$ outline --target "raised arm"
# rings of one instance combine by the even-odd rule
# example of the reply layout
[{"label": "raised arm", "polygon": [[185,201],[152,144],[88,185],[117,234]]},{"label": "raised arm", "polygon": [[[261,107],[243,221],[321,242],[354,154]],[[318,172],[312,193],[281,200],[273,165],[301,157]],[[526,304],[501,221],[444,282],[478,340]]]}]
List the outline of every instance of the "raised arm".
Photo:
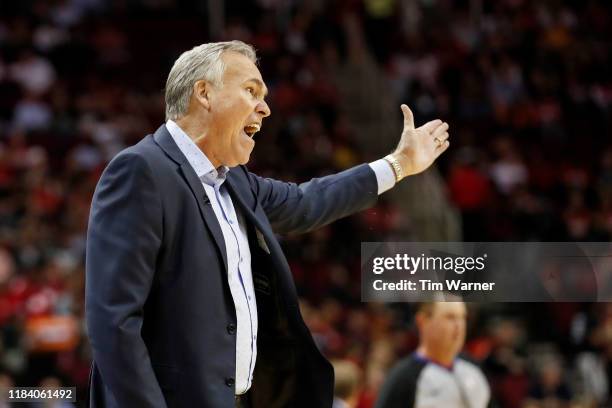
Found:
[{"label": "raised arm", "polygon": [[448,124],[440,120],[431,121],[415,129],[413,114],[406,105],[401,105],[404,119],[404,125],[400,140],[394,152],[384,158],[390,167],[382,169],[392,173],[390,186],[378,185],[386,178],[377,173],[381,168],[377,166],[378,170],[375,175],[374,166],[360,165],[340,173],[312,180],[303,184],[287,183],[267,178],[262,178],[248,172],[250,182],[275,231],[280,233],[297,232],[305,232],[325,225],[337,219],[367,208],[375,203],[379,191],[384,191],[393,185],[393,177],[396,182],[407,176],[419,173],[428,168],[449,146]]},{"label": "raised arm", "polygon": [[279,233],[289,233],[306,232],[323,226],[335,220],[372,206],[377,201],[377,184],[376,177],[369,165],[361,165],[336,174],[320,178],[316,178],[302,184],[288,183],[261,177],[249,173],[250,181],[259,200],[275,231]]}]

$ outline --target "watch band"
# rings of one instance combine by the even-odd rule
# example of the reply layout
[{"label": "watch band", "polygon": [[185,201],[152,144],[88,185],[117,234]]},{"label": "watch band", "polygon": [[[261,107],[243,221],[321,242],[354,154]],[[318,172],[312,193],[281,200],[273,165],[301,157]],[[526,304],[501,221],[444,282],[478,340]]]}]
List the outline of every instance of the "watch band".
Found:
[{"label": "watch band", "polygon": [[396,183],[400,181],[400,180],[404,178],[403,170],[398,161],[392,154],[390,154],[384,157],[384,158],[391,166],[395,175]]}]

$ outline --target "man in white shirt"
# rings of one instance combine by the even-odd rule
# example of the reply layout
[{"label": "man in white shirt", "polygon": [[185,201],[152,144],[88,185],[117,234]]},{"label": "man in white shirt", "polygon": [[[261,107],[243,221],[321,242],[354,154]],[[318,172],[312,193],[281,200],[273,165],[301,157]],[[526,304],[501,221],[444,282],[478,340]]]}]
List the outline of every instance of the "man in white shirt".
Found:
[{"label": "man in white shirt", "polygon": [[265,100],[267,88],[256,65],[253,47],[238,41],[203,44],[182,54],[171,69],[166,86],[166,122],[153,134],[117,155],[104,171],[94,194],[88,231],[86,273],[86,315],[93,356],[90,386],[90,405],[97,407],[179,407],[228,408],[235,405],[257,407],[330,407],[333,399],[333,372],[329,363],[318,351],[300,315],[294,283],[275,233],[306,232],[375,204],[376,197],[404,177],[423,171],[448,147],[448,125],[437,119],[415,129],[411,111],[403,104],[404,128],[397,150],[383,159],[299,185],[258,177],[245,168],[255,144],[254,136],[271,112]]}]

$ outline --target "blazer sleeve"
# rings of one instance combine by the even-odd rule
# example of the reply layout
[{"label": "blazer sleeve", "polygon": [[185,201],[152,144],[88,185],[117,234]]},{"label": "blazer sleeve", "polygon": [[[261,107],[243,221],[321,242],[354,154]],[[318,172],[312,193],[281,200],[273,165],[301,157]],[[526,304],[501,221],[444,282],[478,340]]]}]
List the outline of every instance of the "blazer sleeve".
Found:
[{"label": "blazer sleeve", "polygon": [[86,257],[86,321],[94,359],[100,371],[104,383],[115,398],[119,407],[166,407],[160,387],[153,370],[147,348],[141,335],[143,320],[143,308],[153,282],[157,254],[161,244],[162,232],[162,219],[161,198],[155,187],[150,168],[142,157],[134,153],[124,152],[111,161],[101,177],[93,197],[88,229]]},{"label": "blazer sleeve", "polygon": [[315,178],[305,183],[299,184],[283,182],[268,178],[263,178],[248,172],[251,185],[275,232],[280,233],[297,233],[306,232],[320,227],[341,218],[374,205],[378,196],[377,191],[378,187],[375,174],[369,165],[363,164],[330,176]]}]

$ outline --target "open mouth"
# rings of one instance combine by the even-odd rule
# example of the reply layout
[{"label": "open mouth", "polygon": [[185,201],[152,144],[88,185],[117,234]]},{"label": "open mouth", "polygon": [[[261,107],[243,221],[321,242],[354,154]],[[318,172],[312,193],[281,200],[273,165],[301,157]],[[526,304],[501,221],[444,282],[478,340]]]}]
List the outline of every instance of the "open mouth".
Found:
[{"label": "open mouth", "polygon": [[254,124],[250,124],[244,127],[244,132],[251,138],[253,138],[255,133],[257,133],[260,129],[260,125],[256,123],[252,123]]}]

